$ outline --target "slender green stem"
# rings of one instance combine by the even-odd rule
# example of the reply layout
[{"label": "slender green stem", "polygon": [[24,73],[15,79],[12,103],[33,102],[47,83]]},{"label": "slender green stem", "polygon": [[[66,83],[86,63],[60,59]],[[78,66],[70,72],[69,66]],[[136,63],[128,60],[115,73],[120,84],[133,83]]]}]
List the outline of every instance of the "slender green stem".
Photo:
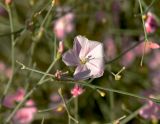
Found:
[{"label": "slender green stem", "polygon": [[15,34],[13,35],[21,33],[25,28],[22,28],[18,30],[13,32],[2,34],[0,34],[0,37],[11,36],[9,35]]},{"label": "slender green stem", "polygon": [[[63,105],[63,103],[61,103],[53,107],[46,109],[42,110],[38,110],[38,113],[47,112],[52,111],[58,107]],[[73,97],[70,98],[70,99],[66,101],[66,104],[69,104],[73,99]]]},{"label": "slender green stem", "polygon": [[160,100],[151,98],[146,98],[148,97],[141,96],[131,93],[130,93],[123,91],[118,90],[109,88],[106,88],[94,85],[85,83],[79,83],[79,84],[89,87],[93,89],[98,89],[102,90],[116,93],[125,95],[137,98],[139,99],[150,100],[157,103],[160,103]]},{"label": "slender green stem", "polygon": [[68,109],[65,101],[62,94],[62,90],[60,88],[58,92],[63,102],[63,105],[66,110],[68,117],[68,124],[70,124],[70,113]]},{"label": "slender green stem", "polygon": [[0,1],[0,6],[6,9],[6,6],[1,2]]},{"label": "slender green stem", "polygon": [[38,84],[34,86],[25,96],[21,102],[19,102],[12,112],[6,120],[5,124],[9,123],[9,122],[17,111],[24,103],[33,93],[39,86],[53,79],[49,78],[40,82],[42,83],[40,84],[36,83]]},{"label": "slender green stem", "polygon": [[62,94],[62,90],[61,87],[58,91],[59,95],[60,95],[63,102],[64,107],[66,110],[68,117],[68,124],[71,124],[71,120],[73,120],[76,124],[79,123],[78,120],[77,120],[71,116],[71,115],[67,107],[67,105]]},{"label": "slender green stem", "polygon": [[[31,67],[32,66],[32,62],[33,58],[32,60],[34,52],[36,45],[37,42],[34,42],[34,40],[31,44],[30,54],[29,59],[28,66]],[[32,71],[28,72],[27,72],[26,76],[27,78],[25,80],[25,85],[26,83],[25,88],[26,92],[27,92],[29,87],[29,83],[28,82],[30,81],[30,77],[32,73]],[[17,61],[17,63],[18,63],[18,62]]]},{"label": "slender green stem", "polygon": [[114,119],[114,109],[113,111],[114,107],[114,94],[115,93],[111,92],[109,94],[110,108],[110,121],[112,122]]},{"label": "slender green stem", "polygon": [[143,17],[143,12],[142,5],[140,0],[138,0],[140,8],[141,16],[143,26],[145,38],[145,45],[143,51],[143,55],[142,56],[140,65],[142,66],[143,64],[144,56],[146,48],[146,44],[148,40],[147,34],[145,26],[145,23]]},{"label": "slender green stem", "polygon": [[109,64],[113,63],[114,62],[120,58],[127,53],[136,47],[144,41],[142,40],[140,41],[134,45],[124,51],[118,55],[118,56],[111,60],[105,63],[106,65]]},{"label": "slender green stem", "polygon": [[25,99],[29,98],[32,94],[37,88],[37,86],[41,86],[39,85],[43,84],[44,80],[47,75],[46,73],[50,73],[49,72],[58,60],[60,58],[56,58],[55,61],[54,60],[46,71],[45,74],[44,74],[36,85],[36,86],[31,89],[26,95],[22,101],[16,106],[10,115],[6,120],[6,123],[8,123],[16,112],[21,106],[22,104],[23,106],[23,103],[27,100]]},{"label": "slender green stem", "polygon": [[[141,96],[131,93],[129,93],[127,92],[114,89],[108,88],[103,87],[90,84],[91,83],[87,83],[84,81],[79,81],[81,82],[77,82],[77,84],[92,88],[93,89],[98,90],[96,89],[107,91],[116,93],[125,95],[134,97],[139,99],[150,100],[157,103],[160,103],[160,100],[151,98],[146,98],[148,97]],[[63,81],[65,80],[61,81],[62,80],[56,80],[62,83],[69,84],[75,84],[75,81],[74,81],[70,79],[68,80]],[[48,75],[49,74],[41,71],[36,71],[38,72],[34,71],[34,72],[38,73],[36,72],[43,74],[47,76],[47,75],[50,76],[53,78],[53,76],[52,75]],[[89,80],[92,81],[92,80],[93,79]],[[32,68],[31,70],[33,71]]]},{"label": "slender green stem", "polygon": [[55,76],[51,74],[47,73],[34,69],[28,67],[21,63],[22,62],[16,61],[18,64],[22,66],[21,69],[24,70],[29,70],[29,71],[37,73],[48,76],[55,78]]},{"label": "slender green stem", "polygon": [[154,5],[157,0],[152,0],[152,1],[145,11],[146,12],[148,12],[153,5]]},{"label": "slender green stem", "polygon": [[54,34],[54,60],[56,58],[57,52],[57,47],[56,36]]},{"label": "slender green stem", "polygon": [[127,123],[132,119],[136,117],[139,113],[139,111],[143,108],[141,107],[132,113],[127,117],[123,120],[122,119],[121,124],[126,124]]},{"label": "slender green stem", "polygon": [[78,97],[74,98],[74,115],[76,116],[74,116],[77,121],[78,119]]},{"label": "slender green stem", "polygon": [[43,116],[41,123],[41,124],[45,124],[44,123],[45,118]]},{"label": "slender green stem", "polygon": [[49,16],[49,15],[51,12],[54,5],[54,0],[52,0],[52,2],[48,12],[47,13],[41,24],[40,29],[43,28],[44,25],[46,21]]},{"label": "slender green stem", "polygon": [[[15,52],[14,47],[15,43],[14,38],[14,34],[11,34],[11,62],[12,68],[11,66],[12,70],[12,73],[13,71],[11,78],[9,79],[7,84],[5,88],[2,96],[1,101],[2,102],[9,89],[12,82],[13,82],[13,78],[15,69],[15,59],[14,50]],[[10,26],[11,32],[14,32],[13,20],[12,13],[10,6],[10,5],[7,4],[6,6],[8,11],[9,16]],[[0,107],[1,109],[1,105]]]}]

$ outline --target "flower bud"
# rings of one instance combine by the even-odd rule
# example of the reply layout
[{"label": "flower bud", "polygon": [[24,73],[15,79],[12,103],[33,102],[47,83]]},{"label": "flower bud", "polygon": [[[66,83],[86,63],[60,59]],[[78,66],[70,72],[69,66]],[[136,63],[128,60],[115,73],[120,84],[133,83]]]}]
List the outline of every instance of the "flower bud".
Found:
[{"label": "flower bud", "polygon": [[101,95],[99,96],[104,97],[106,95],[105,92],[101,91],[102,90],[97,90],[97,92]]},{"label": "flower bud", "polygon": [[12,0],[5,0],[5,4],[8,5],[12,3]]},{"label": "flower bud", "polygon": [[64,45],[63,41],[61,41],[59,42],[58,53],[62,54],[64,50]]}]

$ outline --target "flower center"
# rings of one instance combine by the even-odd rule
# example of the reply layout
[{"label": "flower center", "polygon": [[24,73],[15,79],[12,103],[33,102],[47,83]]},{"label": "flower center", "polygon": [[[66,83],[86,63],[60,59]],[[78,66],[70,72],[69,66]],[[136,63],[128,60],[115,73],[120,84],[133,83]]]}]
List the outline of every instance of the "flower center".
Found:
[{"label": "flower center", "polygon": [[88,62],[92,59],[95,59],[91,57],[93,56],[87,56],[89,57],[80,59],[80,63],[82,64],[86,64]]},{"label": "flower center", "polygon": [[86,64],[87,61],[88,63],[88,59],[87,58],[83,58],[81,59],[80,60],[81,65],[82,64]]}]

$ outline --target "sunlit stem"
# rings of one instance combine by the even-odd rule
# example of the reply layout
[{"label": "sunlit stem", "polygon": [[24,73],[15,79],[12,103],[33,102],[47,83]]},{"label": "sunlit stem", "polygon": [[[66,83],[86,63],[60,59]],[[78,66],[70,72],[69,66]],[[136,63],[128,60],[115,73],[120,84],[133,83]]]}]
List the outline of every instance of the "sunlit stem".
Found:
[{"label": "sunlit stem", "polygon": [[72,120],[78,124],[79,122],[73,117],[71,115],[67,107],[66,103],[62,94],[62,90],[61,87],[58,91],[59,95],[60,95],[62,100],[64,104],[63,103],[65,110],[66,108],[66,110],[68,117],[68,124],[71,124],[71,120]]},{"label": "sunlit stem", "polygon": [[[12,33],[11,36],[11,58],[12,72],[13,72],[11,78],[9,79],[7,84],[5,88],[2,96],[1,101],[2,102],[10,87],[12,82],[13,82],[13,79],[15,67],[15,54],[14,56],[15,52],[14,48],[15,50],[14,46],[15,48],[14,34],[12,32],[14,32],[13,20],[11,8],[9,3],[9,6],[8,4],[6,5],[8,12],[10,24],[11,33]],[[1,105],[0,103],[0,107],[1,109]]]},{"label": "sunlit stem", "polygon": [[43,27],[46,21],[49,16],[50,12],[51,14],[52,9],[54,6],[55,0],[52,0],[52,2],[48,12],[47,13],[44,19],[41,24],[40,29]]},{"label": "sunlit stem", "polygon": [[145,45],[143,51],[143,53],[141,59],[140,65],[142,66],[143,64],[144,56],[146,48],[146,44],[148,41],[147,32],[146,31],[145,24],[143,16],[143,12],[142,5],[140,0],[138,0],[140,8],[141,16],[143,26],[145,38]]},{"label": "sunlit stem", "polygon": [[125,67],[122,68],[122,69],[115,74],[112,72],[111,73],[115,78],[115,80],[120,80],[121,78],[121,77],[120,73],[124,71],[125,69]]},{"label": "sunlit stem", "polygon": [[41,124],[45,124],[44,123],[45,118],[43,116],[41,123]]},{"label": "sunlit stem", "polygon": [[23,70],[27,70],[37,73],[44,75],[45,75],[55,78],[55,76],[51,74],[40,71],[39,71],[35,69],[30,68],[26,66],[22,63],[18,61],[16,61],[20,66],[21,64],[21,69]]},{"label": "sunlit stem", "polygon": [[77,121],[78,119],[78,97],[75,97],[74,100],[74,115],[76,116],[74,116]]},{"label": "sunlit stem", "polygon": [[105,92],[104,92],[101,90],[97,89],[96,91],[100,94],[101,97],[104,97],[106,95]]},{"label": "sunlit stem", "polygon": [[113,122],[113,124],[120,124],[120,121],[124,119],[125,117],[126,119],[126,115],[125,115],[121,117],[120,118]]},{"label": "sunlit stem", "polygon": [[[53,107],[47,109],[39,110],[38,109],[38,113],[46,112],[53,111],[53,110],[59,108],[57,107],[63,106],[63,103],[59,103],[59,104]],[[69,104],[74,98],[75,97],[71,97],[70,99],[66,101],[66,104]]]}]

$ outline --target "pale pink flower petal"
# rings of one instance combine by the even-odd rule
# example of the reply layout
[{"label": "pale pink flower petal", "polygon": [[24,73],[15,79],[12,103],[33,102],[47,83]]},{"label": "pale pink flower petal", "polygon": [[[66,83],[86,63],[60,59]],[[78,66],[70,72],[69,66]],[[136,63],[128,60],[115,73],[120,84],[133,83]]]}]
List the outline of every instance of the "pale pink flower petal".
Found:
[{"label": "pale pink flower petal", "polygon": [[140,116],[141,116],[146,119],[160,119],[160,105],[157,104],[151,101],[148,101],[146,105],[146,106],[143,107],[139,112]]},{"label": "pale pink flower petal", "polygon": [[102,65],[103,61],[103,58],[96,58],[98,59],[94,59],[90,60],[87,64],[86,62],[87,67],[92,71],[90,72],[91,78],[97,78],[102,76],[104,72],[103,68],[104,69],[103,63]]},{"label": "pale pink flower petal", "polygon": [[103,48],[103,44],[96,41],[90,41],[88,48],[89,50],[88,54],[86,55],[89,59],[93,60],[94,59],[99,59],[104,57]]},{"label": "pale pink flower petal", "polygon": [[62,58],[64,63],[68,66],[75,66],[79,65],[79,59],[76,54],[75,56],[75,52],[72,50],[71,50],[67,51],[67,52],[63,54]]},{"label": "pale pink flower petal", "polygon": [[[81,36],[77,36],[74,40],[74,44],[73,48],[75,51],[78,56],[79,54],[79,58],[83,58],[87,56],[89,57],[90,56],[94,53],[94,57],[96,58],[100,58],[103,57],[103,45],[96,41],[93,41],[89,40],[85,37]],[[98,48],[99,52],[96,51]]]},{"label": "pale pink flower petal", "polygon": [[77,80],[83,79],[83,80],[88,78],[91,77],[91,73],[90,75],[91,70],[88,69],[86,65],[81,65],[77,66],[77,67],[74,73],[74,79]]},{"label": "pale pink flower petal", "polygon": [[81,36],[77,36],[76,38],[75,36],[73,50],[75,51],[77,55],[81,58],[85,57],[88,52],[88,46],[87,48],[88,44],[88,39],[85,37]]},{"label": "pale pink flower petal", "polygon": [[73,97],[76,97],[80,95],[84,92],[84,88],[83,90],[79,85],[75,85],[73,89],[71,91],[71,95],[72,93]]},{"label": "pale pink flower petal", "polygon": [[73,49],[68,51],[64,54],[62,58],[66,65],[71,66],[77,66],[77,67],[74,74],[74,79],[78,80],[79,79],[96,78],[97,78],[103,75],[104,70],[103,55],[103,44],[96,41],[93,41],[89,40],[85,37],[81,36],[77,36],[74,40],[74,42]]}]

